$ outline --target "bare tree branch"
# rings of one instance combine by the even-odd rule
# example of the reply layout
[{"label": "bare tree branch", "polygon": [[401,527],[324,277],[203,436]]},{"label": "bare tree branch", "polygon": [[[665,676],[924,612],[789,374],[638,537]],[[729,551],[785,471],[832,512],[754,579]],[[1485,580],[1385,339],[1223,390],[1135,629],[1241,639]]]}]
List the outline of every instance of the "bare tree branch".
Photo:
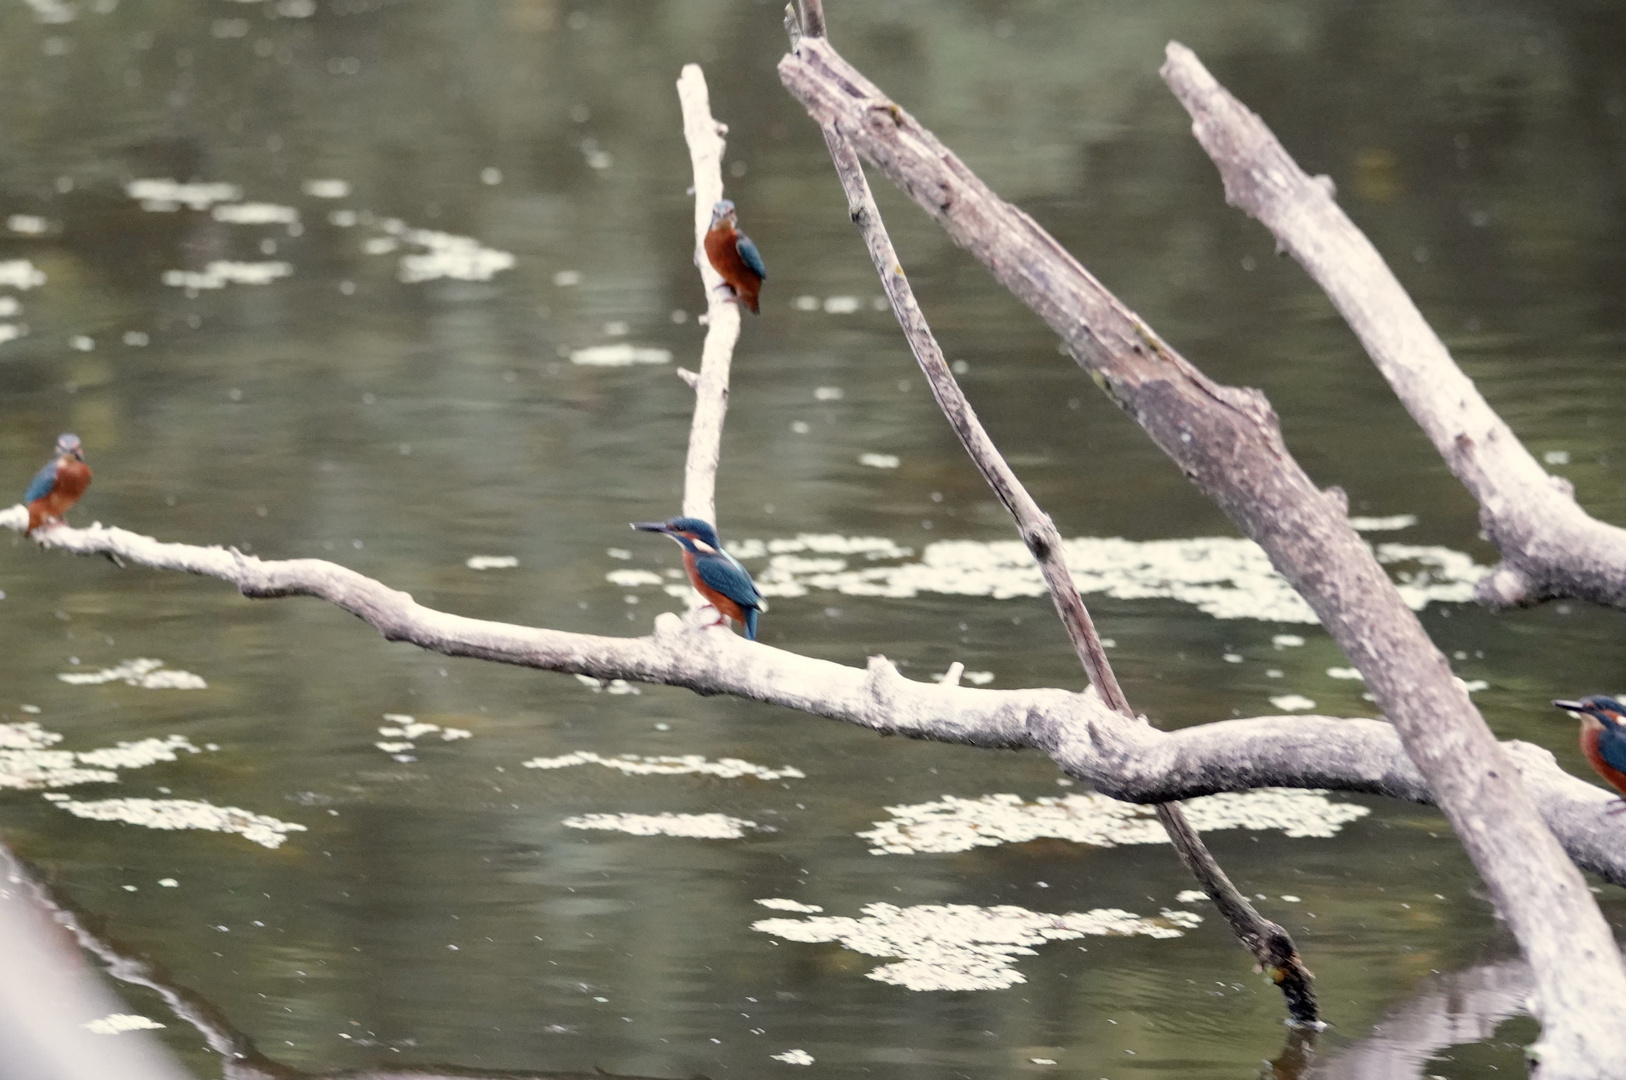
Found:
[{"label": "bare tree branch", "polygon": [[[859,229],[898,322],[937,403],[966,452],[1013,519],[1024,542],[1038,565],[1063,627],[1092,685],[1109,707],[1131,721],[1137,716],[1119,683],[1064,557],[1061,535],[1012,470],[981,423],[952,372],[916,298],[887,231],[855,151],[832,125],[820,126],[847,198],[850,218]],[[1262,916],[1226,874],[1176,802],[1159,802],[1155,810],[1177,853],[1259,965],[1283,991],[1293,1024],[1321,1025],[1311,974],[1285,928]],[[804,8],[808,25],[823,30],[822,10],[817,0]],[[793,48],[798,43],[793,9],[786,7]],[[807,37],[821,37],[819,31],[808,30]]]},{"label": "bare tree branch", "polygon": [[1358,669],[1436,796],[1536,971],[1538,1016],[1544,1021],[1541,1055],[1550,1076],[1597,1077],[1626,1074],[1626,1045],[1609,1033],[1626,1029],[1626,972],[1607,925],[1580,876],[1540,819],[1514,768],[1419,622],[1345,517],[1344,499],[1318,491],[1286,449],[1273,413],[1262,393],[1215,384],[1177,354],[1031,218],[998,198],[941,142],[820,39],[806,38],[780,62],[781,79],[820,125],[830,124],[1061,335],[1079,364],[1270,557]]},{"label": "bare tree branch", "polygon": [[[249,598],[308,596],[324,599],[373,626],[386,638],[440,653],[538,669],[683,687],[705,694],[731,694],[855,724],[885,734],[994,748],[1031,748],[1047,754],[1066,773],[1111,798],[1144,804],[1267,786],[1329,788],[1433,803],[1431,788],[1406,754],[1392,726],[1378,720],[1291,716],[1222,721],[1166,733],[1107,708],[1092,689],[1080,694],[1059,689],[991,690],[908,680],[884,657],[872,657],[863,669],[799,655],[740,638],[700,613],[659,615],[651,637],[619,638],[581,634],[462,617],[424,607],[402,592],[339,565],[319,559],[267,561],[229,549],[170,543],[97,523],[84,530],[60,525],[34,534],[39,546],[82,555],[117,555],[126,563],[226,580]],[[1550,753],[1528,743],[1504,744],[1537,805],[1578,864],[1626,886],[1626,817],[1606,813],[1611,795],[1560,770]],[[0,512],[0,528],[26,529],[27,509],[18,504]]]},{"label": "bare tree branch", "polygon": [[728,394],[731,359],[741,328],[740,306],[732,300],[720,276],[703,253],[703,241],[715,203],[723,197],[721,166],[727,128],[712,117],[707,86],[699,66],[685,65],[677,84],[694,177],[695,262],[708,295],[707,328],[698,379],[684,378],[695,390],[696,401],[685,467],[683,514],[716,524],[715,487]]},{"label": "bare tree branch", "polygon": [[1575,501],[1570,481],[1547,473],[1461,371],[1373,245],[1337,205],[1329,178],[1307,176],[1258,117],[1219,84],[1189,49],[1171,41],[1161,75],[1193,118],[1193,133],[1221,172],[1227,201],[1261,222],[1325,290],[1403,403],[1454,473],[1479,503],[1481,525],[1504,559],[1476,588],[1476,598],[1493,606],[1528,604],[1563,595],[1626,608],[1626,530],[1594,520]]}]

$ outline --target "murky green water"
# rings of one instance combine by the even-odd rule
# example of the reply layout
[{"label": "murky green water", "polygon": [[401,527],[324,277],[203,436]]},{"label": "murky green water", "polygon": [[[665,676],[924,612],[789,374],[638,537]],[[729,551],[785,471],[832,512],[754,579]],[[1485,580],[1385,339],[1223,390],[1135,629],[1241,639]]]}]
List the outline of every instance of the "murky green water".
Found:
[{"label": "murky green water", "polygon": [[[1005,542],[1012,531],[946,430],[890,321],[816,132],[779,85],[780,13],[773,3],[9,0],[0,14],[0,430],[6,478],[19,494],[62,429],[82,435],[97,479],[74,518],[275,556],[329,557],[457,613],[604,634],[647,632],[676,552],[625,525],[676,511],[691,395],[671,369],[697,360],[704,298],[690,262],[688,166],[672,84],[683,62],[701,61],[730,134],[728,188],[772,275],[739,349],[718,495],[725,537],[765,541],[751,569],[767,576],[774,542],[805,534],[886,540],[909,554],[801,550],[762,629],[769,644],[852,663],[881,651],[921,679],[959,659],[996,687],[1081,684],[1049,607],[978,546],[950,573],[935,541]],[[635,695],[394,646],[315,600],[248,602],[220,583],[38,552],[15,538],[0,565],[0,720],[62,735],[58,751],[180,736],[197,749],[56,795],[207,802],[303,827],[273,849],[231,832],[163,831],[76,816],[35,790],[0,796],[4,837],[117,936],[222,1009],[270,1057],[306,1071],[440,1061],[470,1068],[725,1076],[796,1073],[789,1050],[814,1059],[808,1075],[1236,1077],[1282,1051],[1281,1004],[1215,919],[1181,927],[1188,881],[1165,845],[1094,846],[1054,837],[926,854],[871,854],[866,833],[897,807],[988,795],[1069,796],[1044,758],[893,740],[768,707],[653,687]],[[1124,7],[968,2],[831,4],[832,40],[1214,377],[1265,389],[1311,475],[1349,490],[1354,513],[1419,519],[1372,541],[1434,546],[1489,563],[1470,502],[1405,416],[1326,301],[1223,196],[1156,69],[1168,38],[1190,44],[1314,172],[1325,172],[1493,404],[1602,519],[1625,521],[1615,368],[1626,341],[1626,19],[1614,5],[1170,3]],[[1393,1017],[1450,1019],[1466,998],[1439,989],[1498,969],[1512,949],[1458,847],[1432,810],[1333,795],[1372,812],[1319,837],[1232,828],[1211,835],[1228,870],[1298,937],[1334,1026],[1318,1049],[1335,1069],[1423,1044],[1427,1063],[1365,1075],[1507,1076],[1532,1028],[1493,1009],[1478,1041],[1400,1034]],[[1062,356],[1047,331],[888,187],[880,189],[898,247],[979,412],[1066,536],[1156,541],[1233,536],[1235,531]],[[1349,716],[1368,708],[1324,633],[1280,616],[1215,618],[1147,563],[1091,597],[1131,700],[1167,726],[1268,712],[1287,694]],[[1549,697],[1620,688],[1618,615],[1566,604],[1502,616],[1436,599],[1423,615],[1499,734],[1536,740],[1585,773]],[[1181,936],[1061,936],[1003,960],[1004,989],[919,991],[865,974],[934,947],[893,937],[878,954],[751,929],[760,919],[859,918],[874,904],[1001,906],[1059,915],[1121,908]],[[576,753],[743,759],[782,777],[523,765]],[[621,814],[726,814],[738,838],[675,837],[573,827]],[[157,1000],[126,992],[200,1076],[219,1067]],[[204,688],[147,688],[143,671],[68,683],[139,657],[200,677]],[[870,596],[840,574],[925,562],[912,587]],[[584,366],[581,350],[614,345],[670,352],[670,363]],[[237,191],[134,189],[160,179],[234,185]],[[511,568],[470,570],[471,556],[514,557]]]}]

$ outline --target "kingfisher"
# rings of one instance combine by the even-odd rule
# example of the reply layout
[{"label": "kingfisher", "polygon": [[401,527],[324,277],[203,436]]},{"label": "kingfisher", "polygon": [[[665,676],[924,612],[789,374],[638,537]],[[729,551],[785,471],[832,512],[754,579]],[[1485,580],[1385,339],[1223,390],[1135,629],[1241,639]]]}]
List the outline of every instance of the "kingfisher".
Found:
[{"label": "kingfisher", "polygon": [[1601,695],[1594,695],[1578,700],[1553,700],[1552,705],[1578,715],[1581,721],[1580,746],[1595,771],[1621,794],[1621,806],[1610,810],[1615,812],[1626,807],[1626,708],[1616,699]]},{"label": "kingfisher", "polygon": [[89,486],[92,474],[85,460],[80,437],[65,432],[57,439],[53,458],[37,473],[23,497],[29,511],[29,523],[26,532],[30,534],[45,523],[60,522],[66,511],[74,505]]},{"label": "kingfisher", "polygon": [[704,239],[704,248],[709,262],[731,289],[740,302],[755,314],[759,314],[758,293],[766,275],[764,263],[756,246],[747,236],[738,231],[735,204],[724,198],[715,204],[710,225]]},{"label": "kingfisher", "polygon": [[767,605],[745,568],[721,547],[716,531],[710,523],[696,517],[675,517],[663,522],[631,523],[634,529],[667,534],[683,548],[683,561],[691,584],[719,614],[718,626],[730,618],[742,624],[747,639],[755,641],[759,613],[767,610]]}]

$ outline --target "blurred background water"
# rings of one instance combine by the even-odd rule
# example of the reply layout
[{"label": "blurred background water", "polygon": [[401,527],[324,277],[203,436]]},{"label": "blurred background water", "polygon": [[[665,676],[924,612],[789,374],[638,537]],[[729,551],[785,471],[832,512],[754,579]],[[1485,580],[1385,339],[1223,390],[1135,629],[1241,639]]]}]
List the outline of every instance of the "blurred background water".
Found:
[{"label": "blurred background water", "polygon": [[[683,63],[700,62],[729,135],[725,180],[771,276],[738,348],[718,494],[722,531],[764,576],[777,539],[786,586],[762,625],[768,644],[849,663],[881,651],[922,680],[958,659],[997,687],[1082,684],[1047,601],[978,562],[1013,533],[939,417],[880,297],[816,129],[779,85],[780,6],[751,0],[192,0],[0,0],[0,462],[19,496],[60,430],[81,434],[97,479],[72,518],[275,557],[328,557],[454,613],[603,634],[647,633],[677,552],[625,524],[676,512],[691,396],[672,368],[697,362],[704,300],[692,262],[690,178],[673,83]],[[177,735],[193,748],[103,783],[0,795],[4,837],[114,936],[161,962],[282,1062],[306,1070],[418,1063],[719,1076],[795,1072],[798,1049],[820,1075],[1236,1077],[1282,1049],[1281,1004],[1214,917],[1184,928],[1159,911],[1207,913],[1166,845],[1100,847],[1053,838],[942,853],[872,855],[864,832],[899,806],[1006,793],[1028,800],[1072,794],[1042,757],[891,740],[762,705],[451,660],[390,643],[315,600],[247,602],[221,583],[39,552],[15,537],[0,565],[0,714],[12,745],[83,752]],[[1371,539],[1430,548],[1436,563],[1396,563],[1412,584],[1461,584],[1463,563],[1493,563],[1469,500],[1412,425],[1321,293],[1235,210],[1155,72],[1170,38],[1189,44],[1314,173],[1323,171],[1490,401],[1600,519],[1626,521],[1616,369],[1626,338],[1626,12],[1614,4],[1172,2],[1116,5],[980,0],[832,2],[831,40],[1214,378],[1265,389],[1311,476],[1349,491],[1353,514],[1417,519]],[[1212,833],[1228,871],[1299,939],[1334,1027],[1320,1042],[1331,1059],[1444,979],[1511,955],[1475,875],[1433,810],[1333,795],[1371,814],[1307,838],[1277,827]],[[1236,531],[1057,350],[1054,337],[882,181],[876,184],[905,265],[982,418],[1065,536],[1151,541],[1233,537]],[[1221,619],[1189,601],[1154,559],[1090,602],[1133,702],[1166,727],[1279,711],[1290,694],[1334,715],[1370,710],[1324,633],[1269,612]],[[868,904],[1005,906],[1056,915],[1122,908],[1182,935],[1057,939],[1013,960],[1023,981],[988,990],[917,990],[864,977],[896,957],[754,931],[768,898],[857,919]],[[1496,616],[1448,597],[1422,615],[1499,735],[1538,741],[1587,775],[1551,697],[1619,689],[1618,615],[1568,603]],[[1533,1023],[1450,1024],[1414,1072],[1481,1078],[1516,1070]],[[149,819],[156,806],[82,808],[115,797],[208,803],[303,827],[272,848],[229,832],[159,830],[65,811]],[[524,761],[575,754],[737,758],[794,776],[639,775],[595,763],[525,769]],[[625,813],[721,814],[755,824],[724,840],[572,827]],[[926,561],[959,540],[974,565],[889,596],[840,573]],[[124,991],[199,1076],[220,1067],[155,999]],[[1606,915],[1626,919],[1618,888],[1602,888]]]}]

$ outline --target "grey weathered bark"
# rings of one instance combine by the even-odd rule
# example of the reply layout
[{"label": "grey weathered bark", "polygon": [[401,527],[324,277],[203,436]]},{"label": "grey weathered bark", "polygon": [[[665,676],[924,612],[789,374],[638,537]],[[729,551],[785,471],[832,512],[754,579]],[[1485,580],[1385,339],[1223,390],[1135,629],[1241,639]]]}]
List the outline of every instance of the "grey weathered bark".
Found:
[{"label": "grey weathered bark", "polygon": [[780,64],[781,79],[820,125],[831,125],[1059,333],[1078,363],[1267,554],[1305,599],[1358,670],[1425,777],[1537,973],[1535,1007],[1545,1026],[1539,1048],[1547,1075],[1573,1077],[1626,1076],[1626,1045],[1612,1034],[1626,1028],[1626,973],[1606,923],[1578,873],[1541,820],[1513,767],[1416,618],[1346,519],[1343,498],[1318,491],[1286,449],[1273,412],[1262,393],[1215,384],[1173,350],[1026,214],[999,199],[953,153],[821,39],[804,39]]},{"label": "grey weathered bark", "polygon": [[1161,75],[1193,118],[1193,133],[1220,170],[1227,201],[1261,222],[1325,291],[1445,462],[1478,502],[1483,530],[1502,553],[1502,562],[1477,585],[1476,597],[1493,606],[1527,604],[1563,595],[1626,608],[1626,530],[1594,520],[1576,503],[1570,482],[1546,472],[1460,370],[1373,245],[1337,205],[1330,181],[1306,175],[1259,117],[1221,86],[1187,47],[1170,42]]},{"label": "grey weathered bark", "polygon": [[[859,230],[899,324],[937,403],[968,455],[1011,516],[1023,540],[1039,567],[1061,622],[1089,680],[1108,707],[1132,722],[1137,716],[1119,682],[1065,560],[1059,532],[1006,462],[957,382],[920,307],[886,229],[856,153],[832,125],[820,128],[847,198],[849,216]],[[1321,1026],[1313,979],[1285,928],[1263,916],[1231,881],[1176,802],[1159,802],[1155,810],[1178,855],[1260,967],[1283,992],[1291,1023]],[[807,37],[822,37],[824,22],[820,0],[803,0]],[[801,40],[794,8],[786,7],[786,23],[793,47]]]}]

